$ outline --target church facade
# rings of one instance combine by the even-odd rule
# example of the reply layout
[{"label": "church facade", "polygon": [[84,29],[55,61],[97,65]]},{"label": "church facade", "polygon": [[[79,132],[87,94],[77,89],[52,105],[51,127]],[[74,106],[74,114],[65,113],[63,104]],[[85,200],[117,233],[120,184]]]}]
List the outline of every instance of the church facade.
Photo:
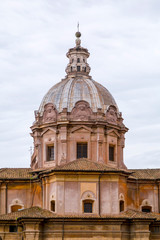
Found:
[{"label": "church facade", "polygon": [[71,239],[78,240],[84,239],[121,240],[145,240],[160,239],[160,169],[127,169],[123,160],[123,150],[125,146],[125,134],[129,129],[124,125],[122,115],[114,99],[108,90],[100,84],[92,79],[90,75],[90,67],[87,61],[90,54],[87,49],[81,46],[81,32],[76,32],[76,46],[70,49],[67,54],[69,62],[66,68],[66,77],[50,89],[44,97],[39,108],[35,113],[35,120],[31,128],[34,145],[34,150],[31,160],[31,168],[10,168],[0,169],[0,239],[47,240],[67,240]]}]

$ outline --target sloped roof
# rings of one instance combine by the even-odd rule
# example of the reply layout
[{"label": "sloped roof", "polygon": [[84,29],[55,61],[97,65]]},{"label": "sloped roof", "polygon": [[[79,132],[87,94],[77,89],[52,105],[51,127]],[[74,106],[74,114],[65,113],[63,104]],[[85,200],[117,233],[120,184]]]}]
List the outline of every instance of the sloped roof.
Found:
[{"label": "sloped roof", "polygon": [[60,170],[58,171],[62,170],[71,171],[71,170],[76,171],[114,171],[112,172],[117,171],[125,171],[125,170],[112,167],[110,167],[105,164],[93,161],[91,161],[87,159],[78,159],[60,166],[56,166],[54,169],[55,171]]},{"label": "sloped roof", "polygon": [[64,219],[74,219],[72,218],[81,219],[79,218],[87,219],[91,218],[106,219],[120,219],[118,218],[125,219],[147,219],[160,220],[160,214],[151,213],[147,213],[141,212],[134,210],[130,210],[130,209],[124,212],[122,212],[118,214],[111,214],[103,215],[99,216],[98,214],[69,214],[61,215],[57,214],[45,209],[35,206],[36,207],[33,207],[25,209],[19,211],[6,214],[0,215],[0,221],[7,221],[12,220],[10,221],[15,221],[22,218],[41,219],[57,219],[55,218]]},{"label": "sloped roof", "polygon": [[32,179],[36,177],[37,176],[33,176],[32,172],[31,174],[31,169],[29,168],[3,168],[1,169],[0,170],[0,179]]},{"label": "sloped roof", "polygon": [[26,218],[49,218],[54,216],[53,212],[43,209],[39,207],[35,206],[36,207],[26,208],[28,209],[19,210],[19,211],[6,214],[4,214],[0,215],[0,220],[17,220],[17,219],[22,217],[24,218],[28,217]]},{"label": "sloped roof", "polygon": [[150,180],[160,179],[160,169],[131,169],[129,170],[133,172],[130,177],[130,178],[141,179],[152,179]]}]

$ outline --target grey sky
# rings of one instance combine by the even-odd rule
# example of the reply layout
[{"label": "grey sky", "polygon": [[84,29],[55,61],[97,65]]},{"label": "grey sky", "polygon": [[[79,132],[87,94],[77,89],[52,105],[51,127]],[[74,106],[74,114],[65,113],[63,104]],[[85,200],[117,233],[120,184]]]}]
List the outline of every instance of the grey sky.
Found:
[{"label": "grey sky", "polygon": [[80,30],[82,34],[82,46],[87,47],[91,55],[88,61],[91,67],[91,74],[93,79],[101,83],[111,92],[123,114],[124,121],[126,125],[130,130],[126,135],[125,162],[129,168],[151,168],[160,167],[160,45],[160,0],[154,0],[60,0],[56,1],[52,0],[6,0],[0,2],[0,134],[0,167],[29,167],[30,161],[30,156],[29,149],[32,144],[32,139],[29,134],[30,130],[29,128],[34,120],[34,111],[38,108],[43,97],[50,87],[61,80],[66,75],[65,70],[68,60],[65,55],[69,48],[74,46],[77,21],[80,21]]}]

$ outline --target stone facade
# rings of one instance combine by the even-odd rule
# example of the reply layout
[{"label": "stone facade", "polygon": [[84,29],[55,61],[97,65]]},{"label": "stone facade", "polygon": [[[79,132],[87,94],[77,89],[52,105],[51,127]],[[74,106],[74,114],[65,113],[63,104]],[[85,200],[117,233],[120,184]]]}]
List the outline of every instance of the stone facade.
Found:
[{"label": "stone facade", "polygon": [[55,239],[78,240],[82,239],[131,240],[143,240],[160,239],[160,169],[128,170],[123,161],[123,150],[125,146],[125,134],[128,130],[123,121],[122,115],[112,95],[101,85],[93,80],[90,74],[90,67],[87,61],[90,52],[85,48],[81,47],[80,33],[76,32],[76,46],[68,51],[67,56],[69,60],[66,70],[67,75],[62,81],[51,88],[41,102],[39,110],[35,111],[35,120],[31,129],[34,142],[34,150],[31,160],[31,168],[25,169],[0,169],[0,239],[46,240]]}]

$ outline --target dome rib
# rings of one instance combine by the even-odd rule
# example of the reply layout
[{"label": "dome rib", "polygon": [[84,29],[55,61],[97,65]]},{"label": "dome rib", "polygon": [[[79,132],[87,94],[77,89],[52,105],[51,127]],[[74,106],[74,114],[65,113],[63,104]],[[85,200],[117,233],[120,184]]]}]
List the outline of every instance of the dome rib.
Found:
[{"label": "dome rib", "polygon": [[39,111],[39,112],[41,116],[43,115],[44,107],[47,103],[51,103],[55,105],[58,112],[62,112],[63,108],[67,108],[67,112],[71,112],[77,101],[83,100],[88,102],[93,112],[97,112],[97,111],[100,107],[104,113],[109,105],[115,105],[118,111],[118,109],[117,105],[114,99],[108,90],[100,84],[93,80],[88,78],[72,78],[68,79],[68,78],[64,80],[52,87],[44,97],[40,106]]}]

